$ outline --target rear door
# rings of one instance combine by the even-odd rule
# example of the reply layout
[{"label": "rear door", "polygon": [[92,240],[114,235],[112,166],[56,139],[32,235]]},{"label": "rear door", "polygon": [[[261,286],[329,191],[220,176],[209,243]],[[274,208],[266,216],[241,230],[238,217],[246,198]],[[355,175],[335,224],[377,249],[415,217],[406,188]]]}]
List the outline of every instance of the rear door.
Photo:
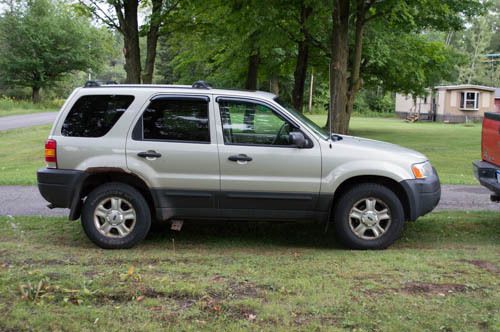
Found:
[{"label": "rear door", "polygon": [[210,99],[210,95],[203,96],[197,95],[158,95],[153,98],[137,120],[127,140],[126,152],[128,169],[143,178],[152,188],[157,207],[161,208],[163,218],[182,217],[213,216],[216,210],[216,196],[220,189],[220,181],[218,151],[215,134],[213,112],[213,104]]},{"label": "rear door", "polygon": [[[224,217],[280,219],[302,219],[311,217],[315,211],[320,189],[321,165],[321,152],[319,143],[283,114],[269,103],[250,99],[238,99],[219,96],[216,100],[216,119],[219,148],[221,177],[221,193],[219,205]],[[288,134],[293,131],[302,131],[308,139],[310,145],[306,148],[297,148],[291,145]]]}]

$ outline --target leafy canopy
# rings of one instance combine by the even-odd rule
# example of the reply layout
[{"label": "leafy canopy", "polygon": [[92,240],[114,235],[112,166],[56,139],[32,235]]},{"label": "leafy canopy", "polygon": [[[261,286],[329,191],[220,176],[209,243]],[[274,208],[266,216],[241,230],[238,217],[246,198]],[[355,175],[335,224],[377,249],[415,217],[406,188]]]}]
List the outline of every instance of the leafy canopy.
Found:
[{"label": "leafy canopy", "polygon": [[29,87],[36,89],[43,88],[60,79],[66,74],[79,70],[98,69],[102,63],[107,49],[106,45],[109,37],[107,33],[92,26],[87,19],[76,15],[70,6],[54,0],[32,0],[28,1],[16,1],[0,18],[0,79],[5,84]]}]

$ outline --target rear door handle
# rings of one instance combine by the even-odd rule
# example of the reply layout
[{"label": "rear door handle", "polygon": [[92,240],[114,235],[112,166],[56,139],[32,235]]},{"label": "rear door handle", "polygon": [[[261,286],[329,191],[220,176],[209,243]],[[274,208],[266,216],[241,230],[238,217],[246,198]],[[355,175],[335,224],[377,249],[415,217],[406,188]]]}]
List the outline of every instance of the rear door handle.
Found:
[{"label": "rear door handle", "polygon": [[142,158],[150,159],[154,159],[159,158],[162,156],[161,154],[153,150],[149,150],[145,152],[139,152],[137,155]]},{"label": "rear door handle", "polygon": [[239,154],[237,155],[233,155],[228,157],[228,160],[235,162],[249,162],[253,160],[253,159],[245,154]]}]

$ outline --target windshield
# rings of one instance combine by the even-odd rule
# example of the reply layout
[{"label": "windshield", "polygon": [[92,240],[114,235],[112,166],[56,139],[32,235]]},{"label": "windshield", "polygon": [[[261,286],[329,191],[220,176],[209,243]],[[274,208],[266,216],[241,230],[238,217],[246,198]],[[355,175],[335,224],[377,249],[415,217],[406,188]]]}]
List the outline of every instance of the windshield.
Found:
[{"label": "windshield", "polygon": [[323,128],[319,126],[314,122],[303,114],[296,111],[293,107],[293,106],[285,102],[278,97],[277,97],[273,100],[276,102],[281,106],[283,107],[291,113],[296,117],[299,118],[304,125],[324,139],[328,139],[328,131]]}]

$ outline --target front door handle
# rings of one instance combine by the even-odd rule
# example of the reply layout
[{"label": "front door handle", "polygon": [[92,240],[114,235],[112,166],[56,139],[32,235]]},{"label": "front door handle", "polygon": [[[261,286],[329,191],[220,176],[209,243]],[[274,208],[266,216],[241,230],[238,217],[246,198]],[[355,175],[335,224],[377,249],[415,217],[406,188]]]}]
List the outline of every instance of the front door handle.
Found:
[{"label": "front door handle", "polygon": [[149,150],[145,152],[139,152],[137,155],[142,158],[150,159],[154,159],[159,158],[162,156],[161,154],[153,150]]},{"label": "front door handle", "polygon": [[249,162],[253,160],[253,159],[245,154],[239,154],[237,155],[233,155],[228,157],[228,160],[235,162]]}]

